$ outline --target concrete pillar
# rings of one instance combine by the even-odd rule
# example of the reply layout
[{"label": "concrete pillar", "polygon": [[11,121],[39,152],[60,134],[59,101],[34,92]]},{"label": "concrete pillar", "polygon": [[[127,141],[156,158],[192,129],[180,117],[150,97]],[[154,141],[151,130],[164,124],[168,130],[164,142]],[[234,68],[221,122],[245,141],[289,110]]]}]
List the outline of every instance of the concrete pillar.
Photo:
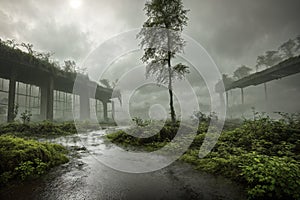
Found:
[{"label": "concrete pillar", "polygon": [[221,104],[220,104],[221,106],[224,102],[225,105],[225,100],[223,94],[224,93],[219,93],[220,100]]},{"label": "concrete pillar", "polygon": [[244,103],[244,92],[242,87],[241,89],[241,99],[243,105]]},{"label": "concrete pillar", "polygon": [[80,93],[80,120],[89,120],[90,118],[90,104],[88,92],[89,91],[85,90],[87,92],[83,92],[83,90],[81,95]]},{"label": "concrete pillar", "polygon": [[12,74],[12,75],[9,82],[9,86],[8,101],[8,109],[7,122],[12,122],[14,120],[15,116],[14,117],[15,101],[15,95],[16,85],[16,81],[15,74]]},{"label": "concrete pillar", "polygon": [[40,112],[42,119],[44,119],[52,121],[53,119],[53,110],[54,92],[54,86],[53,77],[49,77],[47,83],[46,81],[42,87],[41,85],[41,97]]},{"label": "concrete pillar", "polygon": [[228,91],[226,91],[226,106],[227,108],[229,104],[228,100],[229,101],[228,95]]},{"label": "concrete pillar", "polygon": [[103,113],[104,121],[108,121],[108,116],[107,103],[108,102],[104,101],[102,102],[103,106]]},{"label": "concrete pillar", "polygon": [[73,91],[75,94],[79,95],[79,118],[81,121],[90,120],[91,117],[90,112],[90,98],[92,93],[91,90],[91,83],[88,78],[87,76],[82,75],[78,74],[76,78],[76,80],[74,84]]},{"label": "concrete pillar", "polygon": [[111,101],[112,107],[112,120],[114,120],[115,114],[115,108],[114,101]]}]

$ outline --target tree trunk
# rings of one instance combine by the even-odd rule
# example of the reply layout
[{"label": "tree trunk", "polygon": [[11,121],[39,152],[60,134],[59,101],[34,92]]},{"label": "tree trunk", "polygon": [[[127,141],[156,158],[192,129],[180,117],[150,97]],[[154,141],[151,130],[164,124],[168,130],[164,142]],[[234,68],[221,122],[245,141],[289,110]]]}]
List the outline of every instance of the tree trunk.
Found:
[{"label": "tree trunk", "polygon": [[168,87],[170,99],[169,105],[170,103],[170,111],[172,123],[175,124],[176,122],[176,116],[173,104],[173,98],[172,83],[172,77],[171,62],[171,56],[169,51],[168,56],[168,61],[169,77],[169,85]]},{"label": "tree trunk", "polygon": [[170,104],[170,108],[171,120],[174,125],[176,122],[176,116],[173,104],[173,99],[172,82],[172,77],[171,60],[171,54],[170,39],[169,26],[170,25],[166,24],[168,44],[168,63],[169,79],[169,83],[168,87],[170,99],[169,106]]}]

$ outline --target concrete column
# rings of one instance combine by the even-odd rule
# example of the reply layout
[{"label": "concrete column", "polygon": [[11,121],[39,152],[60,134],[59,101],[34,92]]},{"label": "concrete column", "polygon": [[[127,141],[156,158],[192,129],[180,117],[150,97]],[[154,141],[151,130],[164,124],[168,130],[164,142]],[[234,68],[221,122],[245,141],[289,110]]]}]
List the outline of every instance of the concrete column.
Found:
[{"label": "concrete column", "polygon": [[41,85],[41,97],[40,112],[42,119],[44,119],[52,121],[53,119],[53,112],[54,90],[54,86],[53,77],[49,77],[47,83],[46,81],[42,87]]},{"label": "concrete column", "polygon": [[[84,93],[85,94],[80,94],[80,120],[89,120],[90,118],[90,103],[89,99],[88,92],[86,89]],[[83,91],[81,92],[83,93]]]},{"label": "concrete column", "polygon": [[108,121],[108,116],[107,103],[108,102],[104,101],[102,102],[103,106],[103,111],[104,121]]},{"label": "concrete column", "polygon": [[114,101],[111,101],[112,107],[112,120],[114,120],[115,114],[115,106]]},{"label": "concrete column", "polygon": [[227,108],[229,104],[228,91],[226,91],[226,106]]},{"label": "concrete column", "polygon": [[241,99],[243,105],[244,103],[244,92],[242,87],[241,89]]},{"label": "concrete column", "polygon": [[224,102],[225,104],[225,99],[224,98],[223,93],[220,92],[219,95],[221,104],[220,102],[220,107]]},{"label": "concrete column", "polygon": [[15,100],[16,81],[15,74],[12,74],[12,75],[9,82],[9,86],[8,101],[8,109],[7,122],[11,122],[13,121],[15,116],[14,117]]}]

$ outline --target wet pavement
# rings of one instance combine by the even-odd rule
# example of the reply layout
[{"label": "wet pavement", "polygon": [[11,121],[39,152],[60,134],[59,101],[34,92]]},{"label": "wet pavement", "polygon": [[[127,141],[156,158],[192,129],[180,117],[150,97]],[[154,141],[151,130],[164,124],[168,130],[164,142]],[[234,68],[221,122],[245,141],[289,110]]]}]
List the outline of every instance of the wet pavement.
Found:
[{"label": "wet pavement", "polygon": [[[245,193],[242,187],[235,183],[227,179],[200,172],[195,170],[188,164],[180,162],[176,162],[165,168],[154,172],[139,174],[134,174],[117,171],[106,166],[96,159],[94,155],[101,155],[101,152],[108,148],[117,148],[106,144],[103,137],[106,131],[101,131],[97,131],[52,139],[46,139],[50,142],[60,143],[72,149],[70,162],[52,169],[43,177],[35,180],[3,189],[0,193],[0,199],[25,200],[29,199],[38,200],[81,200],[132,199],[170,199],[174,200],[179,199],[199,199],[206,200],[229,199],[245,199]],[[87,149],[83,148],[83,142]]]}]

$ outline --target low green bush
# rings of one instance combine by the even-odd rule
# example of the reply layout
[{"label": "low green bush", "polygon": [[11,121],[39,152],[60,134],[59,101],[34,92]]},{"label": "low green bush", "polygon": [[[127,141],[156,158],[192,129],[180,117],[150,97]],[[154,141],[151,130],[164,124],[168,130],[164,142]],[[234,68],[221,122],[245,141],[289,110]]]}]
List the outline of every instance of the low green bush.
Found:
[{"label": "low green bush", "polygon": [[55,123],[47,121],[43,121],[45,122],[35,123],[27,123],[23,124],[15,122],[14,123],[2,124],[0,126],[0,134],[15,133],[20,136],[22,135],[27,136],[40,136],[61,135],[66,135],[78,133],[74,124],[74,123],[69,122],[61,123]]},{"label": "low green bush", "polygon": [[248,158],[250,162],[240,166],[242,172],[241,174],[247,182],[248,188],[249,199],[300,199],[300,170],[299,163],[292,159],[285,157],[281,158],[276,156],[272,156],[260,155],[255,153],[251,153],[243,156]]},{"label": "low green bush", "polygon": [[40,175],[44,173],[48,169],[57,165],[68,162],[68,158],[66,156],[67,151],[62,145],[40,142],[33,140],[28,140],[8,135],[2,135],[0,138],[0,156],[1,160],[0,165],[0,185],[5,185],[10,179],[17,180],[24,180],[31,177],[35,177]]},{"label": "low green bush", "polygon": [[[128,129],[124,131],[122,130],[107,135],[106,137],[111,141],[115,143],[121,144],[123,146],[133,146],[147,149],[152,151],[162,147],[168,142],[169,142],[175,137],[178,132],[179,126],[182,132],[187,133],[192,133],[192,128],[188,125],[180,125],[180,121],[173,125],[171,121],[167,121],[166,123],[162,124],[159,122],[153,122],[149,125],[145,126],[136,126]],[[138,135],[140,137],[134,137]],[[185,135],[188,137],[188,134]]]}]

